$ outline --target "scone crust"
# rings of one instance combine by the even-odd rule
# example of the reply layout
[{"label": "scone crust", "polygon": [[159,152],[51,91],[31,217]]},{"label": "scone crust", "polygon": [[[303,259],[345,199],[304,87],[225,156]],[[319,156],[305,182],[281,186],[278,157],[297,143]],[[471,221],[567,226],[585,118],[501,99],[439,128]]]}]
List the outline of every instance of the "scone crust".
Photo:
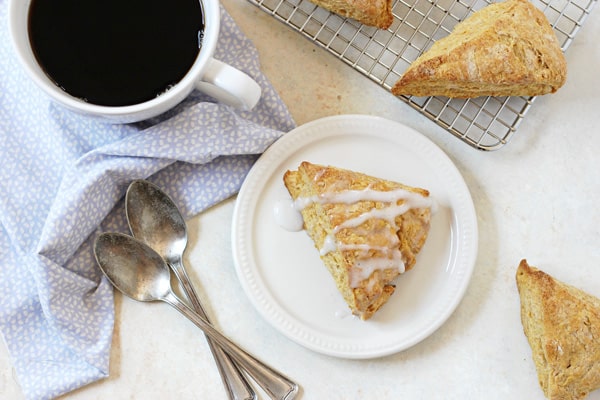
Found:
[{"label": "scone crust", "polygon": [[437,41],[432,47],[413,62],[391,90],[395,95],[442,96],[461,98],[484,96],[533,96],[556,92],[565,83],[567,74],[567,65],[556,36],[544,14],[527,0],[508,0],[501,3],[492,4],[476,12],[455,27],[450,35]]},{"label": "scone crust", "polygon": [[585,398],[591,391],[600,388],[600,299],[586,293],[579,289],[559,281],[539,269],[529,266],[526,260],[522,260],[517,270],[516,279],[521,301],[521,318],[525,334],[530,344],[540,384],[547,398],[551,400],[573,400]]},{"label": "scone crust", "polygon": [[[349,279],[353,266],[361,259],[365,258],[365,253],[357,250],[339,250],[329,252],[321,257],[336,282],[337,287],[354,314],[364,319],[370,318],[389,298],[396,288],[392,282],[399,274],[396,268],[376,270],[356,287],[352,287]],[[357,234],[355,229],[343,229],[334,235],[337,241],[346,245],[366,245],[372,248],[366,257],[378,257],[383,256],[375,248],[388,246],[389,234],[397,235],[400,240],[400,246],[406,271],[414,267],[416,257],[426,241],[430,220],[430,208],[416,208],[396,217],[397,232],[393,231],[390,225],[379,219],[371,219],[362,224],[360,228],[373,233],[366,235]],[[284,182],[293,199],[300,197],[309,197],[325,193],[334,193],[349,190],[362,190],[369,187],[378,191],[387,191],[402,189],[428,197],[428,191],[385,180],[381,180],[361,173],[303,162],[296,171],[287,171],[284,176]],[[372,201],[360,201],[352,205],[331,203],[322,204],[314,203],[302,210],[306,230],[318,250],[323,247],[331,228],[339,225],[346,220],[361,215],[374,207],[381,208],[384,204]],[[317,220],[328,221],[327,227],[320,224]],[[307,181],[315,184],[306,185]]]},{"label": "scone crust", "polygon": [[386,29],[390,27],[393,21],[392,6],[392,0],[311,0],[313,3],[342,16],[354,19],[365,25],[373,26],[382,29]]}]

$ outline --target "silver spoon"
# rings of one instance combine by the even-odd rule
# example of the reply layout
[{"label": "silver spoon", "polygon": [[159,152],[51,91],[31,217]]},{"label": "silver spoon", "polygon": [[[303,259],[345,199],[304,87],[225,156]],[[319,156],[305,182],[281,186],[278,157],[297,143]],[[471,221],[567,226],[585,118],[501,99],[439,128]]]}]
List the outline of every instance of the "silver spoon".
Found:
[{"label": "silver spoon", "polygon": [[[210,322],[191,282],[183,263],[183,254],[187,245],[187,229],[185,221],[172,199],[157,186],[145,180],[135,180],[130,185],[127,191],[125,199],[127,220],[133,236],[143,241],[155,250],[167,263],[181,284],[183,291],[197,313],[208,322]],[[245,378],[231,359],[220,347],[216,346],[211,339],[207,337],[210,350],[214,357],[223,382],[227,390],[230,400],[255,400],[257,396]]]},{"label": "silver spoon", "polygon": [[176,309],[190,320],[232,357],[245,372],[254,379],[272,399],[291,400],[295,398],[299,391],[299,386],[286,377],[260,361],[239,347],[229,339],[224,336],[178,298],[172,289],[170,279],[170,270],[163,258],[148,245],[130,236],[117,233],[103,233],[97,237],[94,246],[95,257],[100,268],[112,284],[125,295],[135,300],[142,301],[163,301]]}]

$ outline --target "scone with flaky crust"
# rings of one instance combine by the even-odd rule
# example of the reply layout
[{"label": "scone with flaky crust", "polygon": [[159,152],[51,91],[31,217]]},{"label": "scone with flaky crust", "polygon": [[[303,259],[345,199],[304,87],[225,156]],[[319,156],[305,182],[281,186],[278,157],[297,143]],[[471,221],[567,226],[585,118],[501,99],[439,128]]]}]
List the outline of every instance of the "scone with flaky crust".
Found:
[{"label": "scone with flaky crust", "polygon": [[311,2],[339,15],[357,20],[363,24],[376,27],[382,29],[387,29],[393,23],[392,4],[392,0],[310,0]]},{"label": "scone with flaky crust", "polygon": [[533,96],[556,92],[565,83],[567,72],[566,61],[559,45],[557,38],[544,14],[527,0],[509,0],[489,5],[473,14],[454,28],[451,34],[439,40],[427,51],[415,60],[392,88],[394,95],[434,96],[443,96],[461,98],[484,96]]},{"label": "scone with flaky crust", "polygon": [[551,400],[570,400],[583,399],[592,391],[600,387],[600,299],[590,295],[577,288],[561,282],[537,268],[529,266],[526,260],[522,260],[517,270],[516,279],[521,301],[521,318],[525,334],[530,344],[540,384],[547,398]]},{"label": "scone with flaky crust", "polygon": [[284,182],[304,220],[304,227],[319,251],[322,259],[335,281],[337,287],[353,313],[365,320],[371,317],[389,298],[395,290],[394,280],[399,274],[412,268],[415,264],[417,255],[425,243],[429,230],[432,203],[428,191],[381,179],[345,169],[302,162],[297,171],[287,171],[284,176]]}]

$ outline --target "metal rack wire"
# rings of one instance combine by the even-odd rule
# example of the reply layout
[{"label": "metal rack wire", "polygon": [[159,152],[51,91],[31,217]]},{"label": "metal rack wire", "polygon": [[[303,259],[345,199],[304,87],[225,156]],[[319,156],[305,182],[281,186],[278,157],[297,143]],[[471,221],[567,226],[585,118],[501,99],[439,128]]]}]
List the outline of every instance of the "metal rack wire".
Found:
[{"label": "metal rack wire", "polygon": [[[353,20],[344,18],[316,6],[308,0],[248,0],[261,9],[302,34],[380,85],[389,90],[413,61],[437,40],[449,34],[455,25],[477,10],[489,4],[492,0],[395,0],[393,7],[394,23],[387,31],[365,26]],[[506,144],[516,130],[534,101],[536,97],[484,97],[469,99],[451,99],[443,97],[424,97],[400,96],[398,97],[463,141],[480,150],[495,150]],[[566,50],[598,0],[532,0],[534,4],[543,11],[554,29],[562,49]]]}]

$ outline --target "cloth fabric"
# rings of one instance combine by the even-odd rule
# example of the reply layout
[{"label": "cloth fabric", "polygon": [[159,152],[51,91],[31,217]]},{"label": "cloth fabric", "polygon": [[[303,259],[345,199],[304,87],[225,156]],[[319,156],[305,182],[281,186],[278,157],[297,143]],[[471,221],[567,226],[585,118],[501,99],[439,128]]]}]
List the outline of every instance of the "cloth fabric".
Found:
[{"label": "cloth fabric", "polygon": [[217,103],[208,96],[195,92],[181,104],[165,115],[138,124],[114,125],[81,116],[55,105],[28,79],[14,55],[7,30],[7,0],[0,0],[0,30],[0,99],[0,330],[26,399],[50,399],[107,376],[114,320],[113,289],[96,265],[91,244],[100,231],[127,231],[123,201],[124,193],[132,179],[147,178],[160,186],[177,202],[186,219],[236,193],[253,162],[273,141],[294,127],[294,122],[284,104],[261,72],[256,49],[223,9],[219,44],[215,57],[244,71],[257,80],[263,89],[262,98],[253,111],[242,112]]}]

